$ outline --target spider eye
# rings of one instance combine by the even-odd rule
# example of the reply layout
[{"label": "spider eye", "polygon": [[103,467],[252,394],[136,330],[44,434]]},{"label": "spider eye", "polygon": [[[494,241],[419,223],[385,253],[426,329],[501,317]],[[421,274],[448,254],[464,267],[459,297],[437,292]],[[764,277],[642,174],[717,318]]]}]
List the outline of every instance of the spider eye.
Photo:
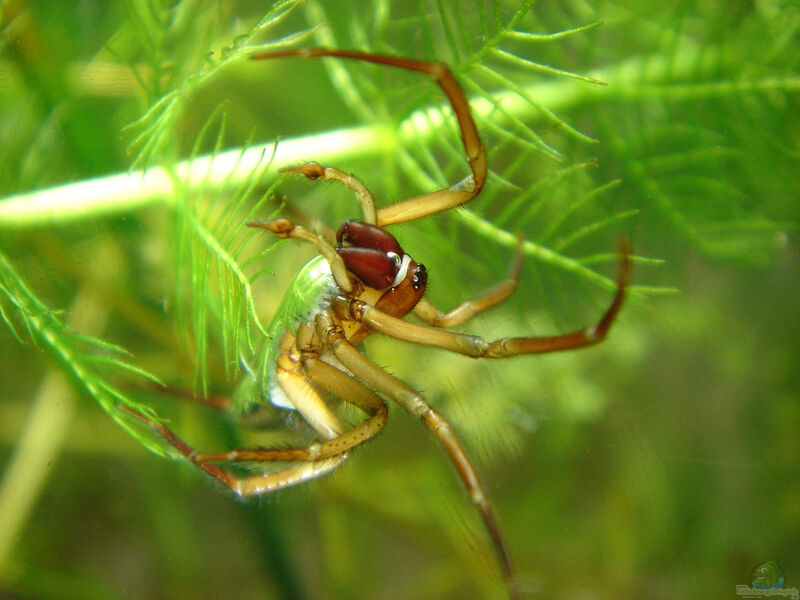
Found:
[{"label": "spider eye", "polygon": [[418,264],[412,276],[412,285],[414,290],[416,291],[427,284],[427,272],[426,267],[422,264]]}]

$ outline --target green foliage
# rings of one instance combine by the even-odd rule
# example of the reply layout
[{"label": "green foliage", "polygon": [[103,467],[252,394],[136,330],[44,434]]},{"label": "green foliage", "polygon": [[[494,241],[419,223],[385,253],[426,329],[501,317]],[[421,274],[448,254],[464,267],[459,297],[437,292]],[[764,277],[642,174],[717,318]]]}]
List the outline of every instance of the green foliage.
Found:
[{"label": "green foliage", "polygon": [[[760,539],[759,555],[731,521],[715,523],[736,548],[720,547],[708,528],[694,533],[683,512],[705,512],[682,489],[703,490],[704,468],[680,471],[671,460],[682,453],[711,461],[725,442],[696,423],[724,423],[733,437],[739,419],[778,436],[748,439],[773,483],[797,472],[780,447],[796,450],[796,387],[790,387],[793,328],[764,324],[762,305],[797,318],[797,310],[780,299],[795,277],[784,272],[798,218],[799,8],[788,1],[725,4],[698,0],[643,7],[634,2],[420,1],[413,3],[281,0],[273,3],[130,0],[110,3],[4,2],[0,65],[0,316],[5,325],[0,415],[3,456],[19,461],[12,449],[20,419],[49,367],[63,374],[82,398],[91,398],[138,442],[130,446],[99,418],[64,453],[100,471],[109,460],[142,468],[117,488],[112,480],[89,489],[105,505],[140,492],[156,516],[144,518],[156,543],[138,541],[171,568],[145,563],[165,581],[118,587],[92,575],[97,569],[48,559],[42,551],[51,531],[29,533],[12,559],[4,535],[18,526],[0,512],[0,595],[100,597],[153,597],[151,584],[170,597],[221,597],[231,592],[204,585],[215,550],[243,565],[241,595],[254,598],[369,597],[397,582],[397,568],[365,573],[360,567],[373,551],[389,564],[407,564],[413,581],[395,597],[463,597],[466,588],[491,598],[501,594],[482,532],[441,456],[416,424],[396,413],[387,431],[337,476],[247,507],[211,493],[192,472],[175,485],[176,464],[145,462],[139,443],[164,456],[174,454],[119,406],[137,409],[168,424],[201,449],[274,444],[276,440],[235,431],[220,416],[139,390],[164,382],[203,395],[228,394],[257,349],[288,282],[314,251],[299,243],[280,243],[243,223],[282,214],[328,227],[359,215],[351,194],[339,187],[276,174],[280,167],[314,159],[362,177],[382,206],[453,183],[468,174],[457,126],[439,88],[418,74],[347,61],[247,61],[254,51],[316,45],[403,55],[448,63],[469,97],[492,169],[484,191],[466,207],[393,229],[405,248],[430,269],[430,298],[445,310],[495,284],[505,274],[519,232],[525,236],[523,279],[509,303],[463,328],[487,337],[571,330],[597,319],[614,288],[616,237],[629,236],[636,252],[633,297],[609,343],[587,352],[484,364],[375,337],[366,342],[369,355],[418,388],[451,420],[487,474],[526,588],[555,598],[583,594],[658,597],[661,577],[675,585],[669,596],[707,586],[732,592],[755,561],[777,560],[790,573],[782,546],[798,529],[794,486],[753,508],[734,492],[748,481],[750,455],[721,455],[737,476],[718,496],[750,515],[760,507],[787,521],[786,535]],[[202,523],[221,517],[223,534],[194,548],[197,524],[168,498],[181,494],[197,496]],[[656,399],[668,389],[691,416],[689,427],[663,423],[678,413]],[[735,374],[762,384],[754,398],[774,401],[760,412],[743,398]],[[71,483],[86,476],[68,466],[53,482],[81,496]],[[699,387],[702,402],[720,403],[718,412],[688,402]],[[254,557],[229,540],[247,534]],[[77,299],[86,296],[102,308],[80,311]],[[690,379],[677,388],[669,367]],[[0,505],[14,493],[0,484]],[[724,553],[727,564],[701,566]],[[716,374],[716,395],[703,381]],[[755,340],[771,344],[762,358]]]},{"label": "green foliage", "polygon": [[[120,376],[135,376],[159,385],[164,385],[157,377],[129,362],[130,356],[123,348],[97,338],[82,335],[60,320],[58,315],[44,306],[13,268],[4,256],[0,255],[0,286],[3,296],[0,306],[0,316],[19,343],[29,343],[44,354],[81,392],[94,399],[116,422],[130,433],[144,445],[163,457],[169,455],[161,440],[141,428],[129,415],[119,409],[120,404],[124,405],[157,419],[151,407],[134,401],[113,382]],[[22,336],[22,327],[26,335]]]}]

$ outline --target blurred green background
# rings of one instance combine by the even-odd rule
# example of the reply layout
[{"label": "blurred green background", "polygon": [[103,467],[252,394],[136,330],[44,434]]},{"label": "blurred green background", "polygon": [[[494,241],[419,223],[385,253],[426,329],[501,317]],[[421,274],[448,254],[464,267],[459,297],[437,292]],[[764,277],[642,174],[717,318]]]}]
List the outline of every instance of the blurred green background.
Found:
[{"label": "blurred green background", "polygon": [[[366,341],[370,356],[419,390],[454,423],[485,479],[527,598],[734,598],[756,565],[775,560],[790,586],[800,587],[800,457],[798,254],[800,123],[800,6],[795,2],[684,1],[662,6],[615,2],[372,2],[50,1],[5,0],[0,41],[0,312],[0,437],[0,598],[504,598],[504,591],[484,533],[441,450],[422,427],[394,406],[386,430],[330,477],[245,503],[183,464],[151,454],[91,399],[92,384],[103,382],[158,411],[186,439],[207,450],[254,441],[214,411],[167,397],[131,392],[143,379],[122,371],[111,348],[77,340],[58,323],[128,350],[125,361],[178,388],[225,395],[236,385],[239,344],[229,351],[235,325],[221,306],[218,262],[203,263],[197,246],[183,246],[190,214],[208,226],[225,218],[231,197],[243,200],[236,216],[263,197],[257,216],[267,218],[285,195],[294,209],[334,226],[355,211],[351,196],[334,186],[276,177],[274,170],[224,186],[181,181],[176,162],[219,149],[272,148],[273,142],[363,125],[388,132],[386,145],[368,153],[347,144],[324,152],[329,164],[360,175],[383,205],[457,181],[467,172],[449,112],[442,127],[426,121],[402,136],[395,130],[415,109],[442,103],[442,92],[419,76],[365,65],[315,61],[247,62],[247,47],[286,37],[287,44],[362,48],[450,63],[475,105],[492,172],[483,194],[465,209],[393,229],[408,251],[430,269],[430,298],[446,310],[504,278],[518,230],[530,241],[521,283],[509,302],[460,328],[489,338],[526,333],[547,335],[592,323],[609,303],[616,236],[630,236],[636,255],[633,294],[606,344],[578,352],[483,363],[382,338]],[[259,317],[267,322],[290,278],[314,252],[299,243],[274,244],[265,234],[248,238],[241,265],[262,246],[271,250],[247,265],[249,278],[265,268],[252,287]],[[177,177],[176,200],[143,190],[129,205],[103,176],[157,166]],[[83,209],[84,194],[60,186],[81,181],[107,199]],[[301,146],[302,160],[320,160],[310,142]],[[196,273],[208,270],[213,283],[198,289]]]}]

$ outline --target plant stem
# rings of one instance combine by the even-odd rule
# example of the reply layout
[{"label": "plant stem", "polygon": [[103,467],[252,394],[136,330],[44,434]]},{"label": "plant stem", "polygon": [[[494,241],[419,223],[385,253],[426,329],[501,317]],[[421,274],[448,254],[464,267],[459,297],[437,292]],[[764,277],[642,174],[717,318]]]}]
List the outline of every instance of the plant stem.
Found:
[{"label": "plant stem", "polygon": [[[388,154],[411,138],[419,145],[439,133],[445,113],[438,106],[415,111],[401,124],[396,135],[388,126],[374,124],[279,141],[270,163],[264,163],[265,156],[271,154],[262,147],[231,150],[178,163],[173,173],[162,167],[117,174],[12,196],[0,200],[0,229],[38,227],[128,212],[159,203],[171,203],[177,185],[193,190],[234,186],[266,164],[275,169],[312,159],[329,164],[348,159]],[[590,85],[583,81],[564,79],[529,85],[523,88],[524,94],[556,114],[589,102],[650,96],[680,100],[718,95],[736,90],[740,92],[763,91],[767,89],[790,90],[800,89],[800,78],[792,77],[745,81],[734,78],[715,81],[699,81],[698,73],[711,72],[727,59],[707,47],[702,52],[692,43],[683,43],[682,51],[634,59],[597,71],[593,78],[610,83],[606,86]],[[501,104],[505,113],[529,122],[542,116],[537,108],[514,90],[506,90],[493,95],[495,102]],[[496,106],[487,99],[479,96],[470,103],[476,116],[490,118]]]}]

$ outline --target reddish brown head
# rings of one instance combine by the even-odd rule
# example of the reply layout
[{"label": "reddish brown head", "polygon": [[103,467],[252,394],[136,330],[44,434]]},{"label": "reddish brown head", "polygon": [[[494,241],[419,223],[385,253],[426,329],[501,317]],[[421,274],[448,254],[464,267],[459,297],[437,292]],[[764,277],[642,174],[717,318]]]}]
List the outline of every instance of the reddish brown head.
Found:
[{"label": "reddish brown head", "polygon": [[427,280],[427,273],[424,265],[415,263],[403,250],[395,238],[388,232],[376,226],[356,221],[345,221],[337,233],[337,252],[343,259],[348,270],[357,277],[367,286],[379,291],[386,290],[376,304],[377,308],[393,316],[402,316],[411,311],[424,293]]}]

